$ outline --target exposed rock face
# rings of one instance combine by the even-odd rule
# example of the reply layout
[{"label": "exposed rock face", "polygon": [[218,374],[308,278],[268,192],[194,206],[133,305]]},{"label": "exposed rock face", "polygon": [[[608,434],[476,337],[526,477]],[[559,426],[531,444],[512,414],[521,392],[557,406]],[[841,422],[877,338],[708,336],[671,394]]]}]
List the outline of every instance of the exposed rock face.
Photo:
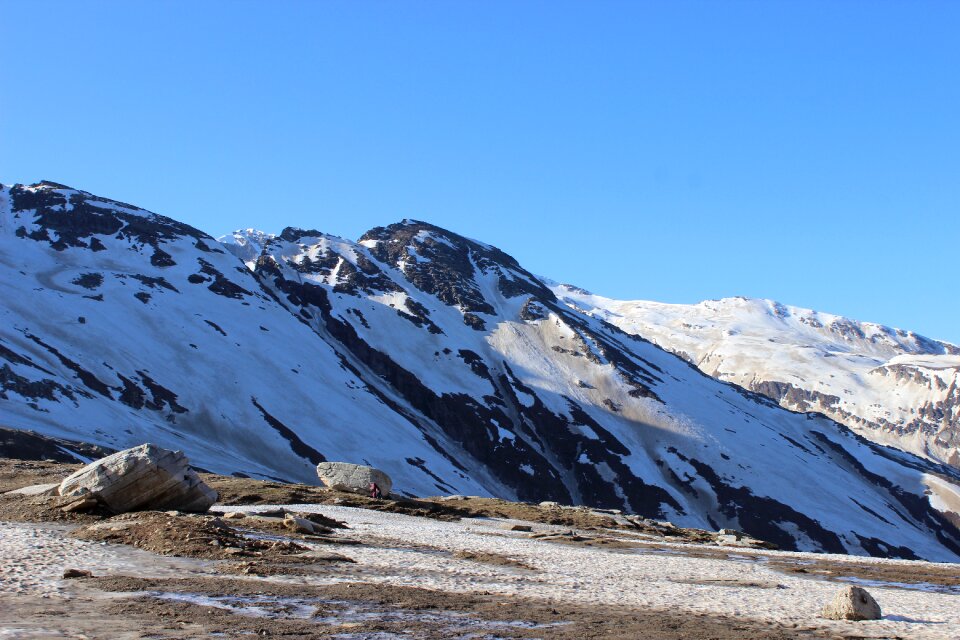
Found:
[{"label": "exposed rock face", "polygon": [[853,621],[872,620],[877,620],[882,618],[881,608],[871,595],[861,587],[853,586],[847,586],[837,593],[833,601],[824,607],[822,614],[824,618],[835,620],[849,620]]},{"label": "exposed rock face", "polygon": [[389,495],[392,488],[392,479],[384,472],[369,466],[340,462],[322,462],[317,465],[317,474],[322,483],[327,487],[334,489],[359,493],[368,494],[370,483],[376,483],[380,488],[383,496]]},{"label": "exposed rock face", "polygon": [[63,496],[94,496],[111,510],[118,513],[145,509],[164,510],[171,509],[194,512],[205,512],[217,500],[217,493],[206,485],[188,465],[188,461],[182,452],[166,450],[150,443],[118,452],[84,467],[62,481],[58,492]]}]

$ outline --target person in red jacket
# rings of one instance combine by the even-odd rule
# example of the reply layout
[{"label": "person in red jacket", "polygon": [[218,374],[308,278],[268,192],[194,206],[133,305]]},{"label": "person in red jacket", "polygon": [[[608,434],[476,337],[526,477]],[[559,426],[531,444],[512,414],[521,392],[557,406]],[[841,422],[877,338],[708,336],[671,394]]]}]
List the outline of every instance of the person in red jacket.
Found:
[{"label": "person in red jacket", "polygon": [[377,483],[373,482],[369,485],[370,497],[374,499],[382,499],[382,492],[380,488]]}]

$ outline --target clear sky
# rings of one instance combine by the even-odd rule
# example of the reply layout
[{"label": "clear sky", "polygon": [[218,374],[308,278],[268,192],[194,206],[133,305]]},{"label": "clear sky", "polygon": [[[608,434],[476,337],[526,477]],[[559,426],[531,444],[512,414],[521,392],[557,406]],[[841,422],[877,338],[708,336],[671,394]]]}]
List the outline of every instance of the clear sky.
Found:
[{"label": "clear sky", "polygon": [[0,0],[0,182],[53,180],[176,217],[216,236],[243,226],[278,232],[286,225],[313,228],[355,239],[368,229],[412,216],[497,245],[535,272],[613,297],[682,302],[737,295],[760,297],[902,327],[960,344],[960,2],[763,1],[561,2],[510,1],[350,2],[61,2]]}]

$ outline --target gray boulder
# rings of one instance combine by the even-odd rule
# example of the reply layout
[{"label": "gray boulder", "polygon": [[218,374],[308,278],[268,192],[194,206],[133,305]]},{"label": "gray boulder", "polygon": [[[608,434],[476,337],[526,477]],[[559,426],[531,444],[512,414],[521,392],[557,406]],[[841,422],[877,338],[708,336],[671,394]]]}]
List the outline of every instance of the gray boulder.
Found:
[{"label": "gray boulder", "polygon": [[204,512],[217,500],[217,493],[205,484],[188,465],[188,460],[182,452],[167,450],[149,443],[113,454],[84,467],[62,481],[58,489],[61,496],[82,496],[94,498],[116,513],[147,509]]},{"label": "gray boulder", "polygon": [[283,523],[286,528],[297,533],[310,534],[327,534],[332,533],[332,529],[316,522],[307,517],[303,517],[292,514],[287,514],[284,519]]},{"label": "gray boulder", "polygon": [[880,606],[868,592],[861,587],[853,586],[847,586],[838,592],[831,603],[825,606],[822,613],[823,618],[835,620],[850,620],[854,621],[869,620],[877,620],[882,618]]},{"label": "gray boulder", "polygon": [[370,484],[375,483],[379,486],[384,497],[390,494],[392,487],[392,481],[386,473],[372,467],[342,462],[322,462],[317,465],[318,477],[325,487],[338,490],[364,494],[368,494]]}]

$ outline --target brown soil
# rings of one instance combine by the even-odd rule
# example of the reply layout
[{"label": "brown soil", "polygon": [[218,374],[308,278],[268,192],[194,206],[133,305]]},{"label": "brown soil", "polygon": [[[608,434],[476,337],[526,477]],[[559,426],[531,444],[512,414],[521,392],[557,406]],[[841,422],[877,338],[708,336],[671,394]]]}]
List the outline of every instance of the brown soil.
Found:
[{"label": "brown soil", "polygon": [[328,492],[321,487],[303,484],[289,484],[205,473],[199,474],[203,481],[219,493],[218,503],[224,505],[297,504],[324,504],[328,497]]},{"label": "brown soil", "polygon": [[372,499],[363,495],[329,490],[322,487],[299,484],[285,484],[209,474],[200,474],[205,482],[220,493],[219,503],[225,505],[290,504],[324,504],[353,507],[445,520],[479,517],[511,519],[574,528],[584,531],[596,531],[614,529],[628,530],[685,542],[713,544],[716,536],[711,532],[672,526],[648,520],[638,519],[628,525],[617,521],[614,517],[582,507],[561,506],[557,507],[544,507],[537,504],[514,502],[493,498],[464,496],[454,499],[441,497]]},{"label": "brown soil", "polygon": [[[607,610],[489,594],[460,594],[408,587],[360,583],[345,583],[323,586],[290,585],[233,579],[145,579],[130,577],[82,579],[82,583],[106,591],[147,594],[113,601],[104,607],[104,617],[137,618],[145,621],[144,629],[152,631],[161,624],[170,634],[157,634],[161,637],[186,637],[177,633],[194,633],[193,637],[220,632],[234,638],[245,634],[306,638],[321,638],[347,633],[359,638],[371,634],[395,634],[426,639],[461,637],[467,634],[505,638],[547,638],[561,640],[608,638],[634,638],[640,640],[743,639],[781,640],[819,637],[811,631],[740,619],[658,610]],[[176,600],[172,594],[215,597],[216,607]],[[255,617],[236,609],[253,606],[260,607],[261,617]]]},{"label": "brown soil", "polygon": [[755,562],[789,575],[802,574],[812,574],[827,580],[842,582],[844,578],[911,584],[926,583],[943,586],[960,586],[960,576],[956,572],[953,565],[922,564],[918,563],[902,564],[877,564],[857,561],[856,556],[851,556],[849,561],[835,561],[808,556],[801,560],[764,554],[753,553],[748,549],[703,546],[672,548],[664,548],[655,544],[637,543],[635,547],[670,553],[682,553],[687,556],[726,559],[734,558],[746,562]]},{"label": "brown soil", "polygon": [[480,517],[503,518],[589,530],[620,527],[612,517],[594,512],[584,507],[542,507],[536,504],[513,502],[493,498],[467,497],[465,499],[448,501],[437,498],[429,498],[425,500],[448,506],[452,506],[468,514],[466,517]]},{"label": "brown soil", "polygon": [[[350,530],[334,519],[288,510],[324,527],[322,535],[305,535],[288,530],[281,519],[287,511],[280,508],[272,517],[223,518],[168,512],[144,512],[116,515],[63,513],[63,498],[0,496],[0,520],[37,521],[73,521],[82,526],[72,534],[82,539],[127,544],[156,553],[220,560],[211,565],[218,575],[209,578],[153,579],[123,576],[71,579],[71,599],[0,596],[0,625],[38,630],[38,637],[53,628],[69,635],[96,638],[171,638],[281,636],[300,638],[402,636],[422,638],[474,637],[575,639],[586,638],[625,638],[673,640],[755,638],[766,640],[821,637],[815,628],[793,628],[750,619],[654,609],[599,608],[484,593],[463,594],[363,582],[371,569],[349,559]],[[302,485],[289,485],[205,474],[204,479],[221,492],[223,504],[336,504],[433,518],[494,517],[570,527],[571,531],[534,531],[531,536],[547,542],[604,547],[615,553],[634,549],[726,558],[735,554],[740,561],[763,563],[785,573],[809,572],[830,580],[853,577],[870,580],[958,585],[960,577],[934,566],[883,566],[806,558],[802,561],[705,544],[665,548],[633,534],[645,533],[680,542],[714,542],[713,534],[640,520],[628,525],[612,516],[580,508],[546,507],[483,498],[379,500]],[[59,480],[79,466],[0,459],[0,488],[8,489]],[[535,572],[522,561],[499,554],[461,551],[445,554],[459,559]],[[264,581],[261,576],[320,578],[354,581],[321,586]],[[776,581],[712,581],[713,585],[776,589]],[[335,551],[309,550],[299,542],[329,542]],[[380,545],[375,536],[366,535],[364,544]]]},{"label": "brown soil", "polygon": [[288,534],[293,533],[284,523],[284,516],[288,514],[308,520],[326,533],[331,533],[336,529],[348,529],[349,527],[344,523],[317,513],[306,513],[283,509],[270,512],[270,517],[262,514],[248,514],[241,518],[233,518],[229,512],[222,517],[229,525],[244,529],[256,529],[261,531]]},{"label": "brown soil", "polygon": [[913,583],[927,583],[944,586],[960,586],[960,577],[953,568],[939,568],[934,565],[918,566],[858,564],[820,560],[803,560],[804,564],[777,559],[768,559],[768,565],[782,572],[791,574],[804,573],[819,574],[828,579],[841,581],[845,578],[853,577],[862,580],[874,580],[886,582]]},{"label": "brown soil", "polygon": [[531,538],[541,540],[545,542],[551,542],[578,546],[593,547],[603,547],[611,549],[632,549],[637,548],[636,542],[602,535],[586,535],[571,531],[536,533],[530,535]]},{"label": "brown soil", "polygon": [[[697,556],[726,558],[733,553],[745,561],[762,562],[786,574],[809,573],[831,580],[853,578],[891,582],[960,586],[960,577],[947,568],[940,569],[935,565],[883,565],[810,559],[799,561],[752,553],[749,549],[712,546],[712,533],[666,526],[652,521],[638,521],[629,527],[618,523],[611,517],[582,508],[550,507],[485,498],[469,497],[447,501],[440,498],[382,500],[305,485],[290,485],[202,473],[204,480],[221,493],[221,504],[331,504],[450,520],[466,517],[494,517],[573,527],[578,531],[532,535],[548,542],[606,547],[611,549],[656,548],[655,542],[618,540],[609,534],[643,533],[657,535],[668,541],[705,543],[673,550]],[[310,537],[287,530],[280,520],[243,519],[222,521],[228,529],[208,525],[213,517],[145,512],[115,516],[103,513],[65,513],[60,509],[68,499],[0,495],[0,521],[33,522],[62,522],[82,524],[114,523],[101,529],[83,528],[77,535],[94,539],[129,544],[159,553],[209,558],[231,558],[247,560],[263,575],[295,571],[298,565],[308,569],[321,560],[281,560],[285,556],[296,557],[304,548],[269,547],[277,543],[245,539],[244,532],[253,530],[299,540],[345,545],[358,543],[344,533]],[[0,459],[0,491],[59,481],[82,465],[55,462]],[[343,526],[336,520],[288,510],[332,529]],[[467,558],[476,561],[499,563],[496,559]]]},{"label": "brown soil", "polygon": [[71,535],[79,539],[131,545],[157,554],[213,559],[255,558],[265,560],[273,560],[294,556],[298,562],[309,563],[314,556],[306,553],[310,549],[297,543],[296,538],[316,541],[319,536],[305,536],[283,529],[284,539],[270,540],[251,538],[214,516],[145,511],[118,515],[77,529]]},{"label": "brown soil", "polygon": [[208,474],[200,474],[204,481],[220,493],[219,504],[228,505],[285,504],[326,504],[363,508],[380,511],[427,517],[444,520],[454,520],[466,517],[486,517],[507,518],[586,529],[618,527],[613,519],[585,508],[550,508],[532,504],[511,502],[492,498],[468,497],[457,500],[445,500],[439,497],[421,498],[407,498],[395,497],[377,500],[362,495],[326,489],[322,487],[300,484],[286,484]]},{"label": "brown soil", "polygon": [[[450,521],[474,517],[505,518],[574,528],[584,531],[598,531],[606,529],[624,529],[689,542],[713,543],[714,537],[710,532],[662,525],[656,522],[639,520],[629,525],[618,523],[613,517],[582,507],[542,507],[536,504],[510,502],[494,498],[466,497],[452,500],[439,497],[374,499],[358,494],[329,490],[323,487],[301,484],[287,484],[206,473],[201,473],[201,478],[219,493],[218,503],[225,506],[236,505],[324,504],[353,507]],[[59,481],[82,466],[48,461],[26,461],[0,458],[0,492],[25,486]],[[59,515],[58,509],[15,507],[3,504],[4,496],[0,496],[0,519],[36,521],[74,519],[70,516]]]},{"label": "brown soil", "polygon": [[263,558],[255,558],[233,563],[225,563],[217,567],[217,573],[224,574],[264,577],[269,576],[330,576],[332,565],[349,564],[356,564],[352,558],[335,552],[324,552],[311,551],[292,555],[275,555]]},{"label": "brown soil", "polygon": [[452,557],[500,566],[504,566],[533,571],[535,568],[520,560],[496,553],[467,551],[455,551]]},{"label": "brown soil", "polygon": [[[0,495],[0,521],[27,522],[89,522],[99,520],[99,515],[87,513],[64,513],[61,508],[73,500],[56,497],[36,496],[16,496]],[[57,483],[84,465],[70,464],[52,461],[34,461],[0,458],[0,494],[31,485]]]},{"label": "brown soil", "polygon": [[17,489],[31,485],[58,482],[83,466],[79,464],[69,464],[51,461],[33,461],[5,458],[0,458],[0,493]]},{"label": "brown soil", "polygon": [[67,498],[43,496],[16,496],[0,495],[0,521],[19,522],[49,522],[82,523],[99,521],[105,515],[101,512],[91,513],[65,512],[61,509],[66,505],[76,501],[76,498]]}]

